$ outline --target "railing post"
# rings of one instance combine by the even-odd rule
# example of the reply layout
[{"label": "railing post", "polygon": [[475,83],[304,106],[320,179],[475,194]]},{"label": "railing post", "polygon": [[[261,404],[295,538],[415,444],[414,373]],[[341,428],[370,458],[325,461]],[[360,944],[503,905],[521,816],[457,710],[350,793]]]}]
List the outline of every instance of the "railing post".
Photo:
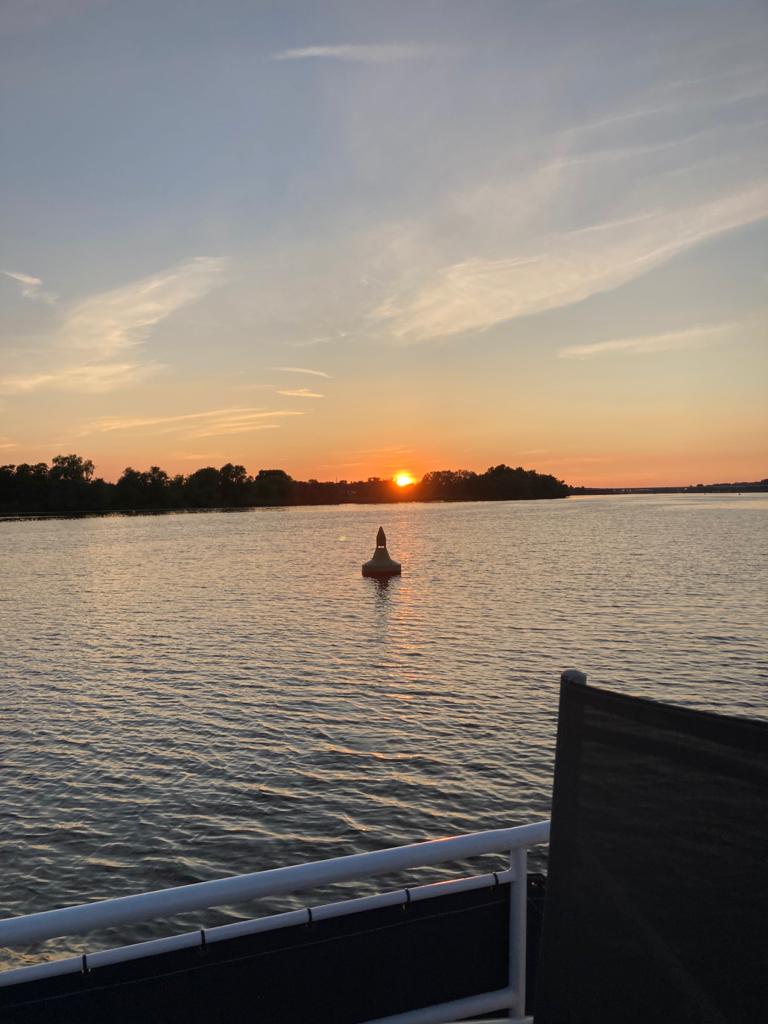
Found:
[{"label": "railing post", "polygon": [[509,986],[514,993],[514,1001],[511,1008],[512,1018],[523,1018],[525,1014],[526,982],[527,897],[527,849],[521,848],[510,851],[510,867],[513,873],[513,877],[510,883],[510,924],[509,953],[510,957]]},{"label": "railing post", "polygon": [[560,678],[562,683],[566,683],[568,682],[586,686],[587,684],[587,675],[579,670],[572,668],[563,671]]}]

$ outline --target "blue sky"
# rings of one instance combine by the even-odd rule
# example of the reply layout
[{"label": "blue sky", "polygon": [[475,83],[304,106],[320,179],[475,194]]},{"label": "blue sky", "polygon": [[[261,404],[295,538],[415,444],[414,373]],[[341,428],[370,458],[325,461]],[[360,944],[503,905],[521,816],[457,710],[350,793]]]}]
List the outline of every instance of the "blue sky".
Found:
[{"label": "blue sky", "polygon": [[768,15],[764,3],[484,2],[399,3],[115,2],[108,0],[6,0],[0,12],[2,124],[0,295],[0,456],[11,462],[42,460],[66,449],[92,457],[106,476],[155,463],[180,471],[231,460],[327,479],[509,463],[535,466],[574,482],[641,484],[766,476],[766,162]]}]

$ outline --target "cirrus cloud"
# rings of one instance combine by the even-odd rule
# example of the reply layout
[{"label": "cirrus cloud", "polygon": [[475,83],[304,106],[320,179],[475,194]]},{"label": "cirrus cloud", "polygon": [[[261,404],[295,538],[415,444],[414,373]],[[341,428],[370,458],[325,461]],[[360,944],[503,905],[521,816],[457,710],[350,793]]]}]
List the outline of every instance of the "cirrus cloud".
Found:
[{"label": "cirrus cloud", "polygon": [[[96,393],[112,391],[144,380],[163,369],[163,363],[142,359],[138,350],[149,340],[153,328],[182,308],[200,299],[217,284],[225,265],[223,258],[196,257],[149,276],[114,289],[94,294],[64,309],[57,324],[43,346],[44,367],[34,366],[0,379],[0,394],[24,394],[40,390],[60,390]],[[2,272],[17,281],[28,297],[43,297],[40,279],[17,272]],[[133,353],[130,359],[116,357],[129,350]]]},{"label": "cirrus cloud", "polygon": [[176,435],[188,439],[208,438],[268,429],[278,429],[281,424],[271,421],[304,415],[303,411],[283,409],[271,410],[258,407],[233,407],[163,416],[123,417],[107,417],[86,424],[79,430],[78,437],[99,433],[124,432],[142,435]]},{"label": "cirrus cloud", "polygon": [[566,346],[558,351],[559,358],[580,359],[615,353],[650,354],[685,349],[695,349],[704,347],[716,339],[739,327],[737,322],[711,325],[698,325],[681,330],[664,332],[652,335],[616,339],[586,344]]},{"label": "cirrus cloud", "polygon": [[271,368],[276,371],[312,375],[327,379],[332,379],[330,374],[325,372],[313,369],[298,367],[291,367],[281,366]]},{"label": "cirrus cloud", "polygon": [[434,53],[434,48],[405,43],[391,44],[351,44],[317,45],[288,49],[272,54],[272,60],[285,61],[315,59],[332,60],[371,64],[390,63],[427,57]]},{"label": "cirrus cloud", "polygon": [[468,332],[485,330],[503,322],[576,303],[597,294],[619,287],[672,259],[676,255],[724,232],[768,217],[768,186],[759,185],[693,206],[645,213],[635,218],[614,220],[540,239],[535,251],[501,259],[472,258],[439,269],[429,278],[407,292],[392,294],[369,313],[370,321],[380,323],[392,338],[406,344]]},{"label": "cirrus cloud", "polygon": [[42,390],[57,390],[90,393],[103,393],[144,380],[165,368],[160,363],[110,362],[111,363],[91,364],[59,369],[48,372],[41,372],[0,378],[0,394],[17,395]]},{"label": "cirrus cloud", "polygon": [[294,389],[278,390],[277,393],[284,396],[293,397],[317,399],[321,399],[325,397],[323,394],[314,392],[307,388],[298,388]]},{"label": "cirrus cloud", "polygon": [[14,271],[2,270],[1,272],[4,276],[17,283],[20,287],[22,297],[33,299],[38,299],[51,305],[55,304],[58,297],[53,293],[44,291],[42,287],[43,283],[40,278],[18,271]]},{"label": "cirrus cloud", "polygon": [[216,284],[225,264],[223,258],[195,257],[166,270],[114,289],[91,296],[73,306],[68,312],[57,339],[59,347],[75,350],[86,350],[105,358],[125,349],[137,346],[146,341],[152,328],[181,308],[201,298]]}]

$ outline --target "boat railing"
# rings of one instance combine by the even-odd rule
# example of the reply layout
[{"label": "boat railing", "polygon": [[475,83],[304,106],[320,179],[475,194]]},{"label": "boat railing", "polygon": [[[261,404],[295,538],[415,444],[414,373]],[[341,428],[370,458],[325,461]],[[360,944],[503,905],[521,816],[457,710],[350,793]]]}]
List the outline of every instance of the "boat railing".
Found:
[{"label": "boat railing", "polygon": [[509,866],[506,871],[347,900],[310,911],[301,910],[145,942],[117,949],[11,970],[0,974],[0,986],[68,972],[126,960],[196,944],[206,943],[299,922],[302,915],[331,917],[436,895],[455,889],[510,882],[508,985],[502,989],[381,1019],[389,1024],[432,1024],[495,1011],[509,1011],[512,1020],[525,1020],[527,857],[527,848],[549,842],[549,821],[542,821],[520,826],[443,838],[399,847],[273,869],[0,920],[0,947],[17,948],[55,938],[80,935],[96,930],[242,903],[261,898],[299,893],[332,884],[350,882],[494,854],[508,854]]}]

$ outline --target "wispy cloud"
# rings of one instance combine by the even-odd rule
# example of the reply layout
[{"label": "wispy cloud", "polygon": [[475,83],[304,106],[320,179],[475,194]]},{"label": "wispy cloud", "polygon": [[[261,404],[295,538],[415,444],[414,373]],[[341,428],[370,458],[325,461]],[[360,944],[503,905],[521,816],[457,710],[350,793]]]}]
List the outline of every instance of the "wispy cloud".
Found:
[{"label": "wispy cloud", "polygon": [[698,325],[682,330],[635,337],[610,340],[588,344],[567,346],[559,350],[558,354],[561,358],[574,359],[581,359],[608,354],[619,353],[648,354],[684,349],[695,349],[706,347],[712,340],[728,333],[740,326],[737,322],[713,325]]},{"label": "wispy cloud", "polygon": [[42,285],[42,280],[36,277],[20,272],[3,270],[2,274],[20,284],[22,294],[26,297],[34,296],[39,290]]},{"label": "wispy cloud", "polygon": [[[46,365],[43,370],[29,371],[0,379],[0,393],[23,394],[40,390],[62,390],[92,393],[109,392],[144,380],[163,369],[163,364],[142,358],[136,350],[147,341],[153,328],[181,308],[201,298],[217,283],[225,262],[221,258],[197,257],[158,273],[115,289],[93,295],[64,310],[57,326],[47,340]],[[24,295],[52,301],[52,297],[40,290],[42,283],[39,278],[17,272],[2,271],[5,275],[20,284]],[[130,360],[115,358],[128,350],[133,350]]]},{"label": "wispy cloud", "polygon": [[46,372],[0,378],[0,394],[23,394],[40,390],[78,391],[88,393],[104,393],[129,384],[134,384],[148,378],[164,368],[160,363],[111,363],[93,364]]},{"label": "wispy cloud", "polygon": [[56,302],[57,296],[50,292],[44,291],[42,287],[43,283],[41,279],[18,271],[12,271],[4,270],[0,272],[1,274],[17,283],[20,287],[22,297],[40,300],[52,305]]},{"label": "wispy cloud", "polygon": [[250,434],[257,430],[276,430],[280,429],[280,423],[226,423],[219,427],[213,426],[208,430],[195,430],[186,436],[191,440],[200,440],[205,437],[227,437],[231,434]]},{"label": "wispy cloud", "polygon": [[154,436],[166,434],[180,434],[189,439],[206,438],[266,429],[277,429],[281,424],[267,421],[304,415],[303,411],[282,409],[272,410],[260,408],[240,407],[209,410],[199,412],[157,417],[106,417],[84,425],[77,436],[116,431],[150,434]]},{"label": "wispy cloud", "polygon": [[321,59],[376,64],[413,60],[430,56],[434,52],[434,48],[413,44],[355,44],[317,45],[283,50],[273,54],[271,59],[280,61],[294,60]]},{"label": "wispy cloud", "polygon": [[217,424],[212,424],[206,429],[191,432],[187,436],[191,439],[199,439],[226,436],[263,430],[279,429],[280,423],[255,423],[251,421],[227,421]]},{"label": "wispy cloud", "polygon": [[571,304],[623,285],[673,258],[680,253],[718,235],[768,216],[768,186],[760,185],[694,206],[656,211],[642,216],[595,225],[599,230],[566,232],[540,240],[535,251],[501,259],[472,258],[440,269],[419,286],[404,293],[395,293],[369,313],[372,321],[380,323],[393,339],[409,343],[486,329],[503,322]]},{"label": "wispy cloud", "polygon": [[201,460],[223,459],[227,457],[223,453],[217,452],[175,452],[175,457],[184,461]]},{"label": "wispy cloud", "polygon": [[316,376],[328,379],[332,379],[330,374],[319,370],[297,367],[289,367],[282,366],[270,368],[276,371],[304,374]]},{"label": "wispy cloud", "polygon": [[314,392],[307,388],[297,388],[299,389],[278,390],[277,393],[284,396],[293,397],[317,399],[321,399],[325,397],[324,395],[316,392]]},{"label": "wispy cloud", "polygon": [[[763,82],[737,92],[715,94],[694,100],[690,98],[622,111],[602,117],[592,121],[576,125],[571,130],[575,133],[593,131],[624,124],[631,121],[684,114],[699,109],[711,110],[721,107],[727,107],[747,101],[764,97],[768,89],[764,80]],[[685,137],[682,141],[688,141]]]},{"label": "wispy cloud", "polygon": [[0,436],[0,450],[8,450],[17,447],[16,443],[12,442],[8,437],[4,437]]},{"label": "wispy cloud", "polygon": [[391,455],[402,455],[414,452],[415,448],[411,446],[401,445],[391,445],[389,446],[368,448],[364,449],[357,449],[340,452],[340,454],[368,454]]},{"label": "wispy cloud", "polygon": [[118,288],[91,296],[71,308],[59,332],[58,343],[60,347],[75,350],[86,350],[102,358],[108,358],[121,351],[138,345],[146,341],[152,328],[181,308],[199,299],[213,288],[225,265],[221,258],[196,257],[169,269]]},{"label": "wispy cloud", "polygon": [[305,339],[289,341],[285,344],[295,348],[307,348],[321,345],[353,340],[348,331],[344,330],[339,330],[333,334],[317,336]]}]

